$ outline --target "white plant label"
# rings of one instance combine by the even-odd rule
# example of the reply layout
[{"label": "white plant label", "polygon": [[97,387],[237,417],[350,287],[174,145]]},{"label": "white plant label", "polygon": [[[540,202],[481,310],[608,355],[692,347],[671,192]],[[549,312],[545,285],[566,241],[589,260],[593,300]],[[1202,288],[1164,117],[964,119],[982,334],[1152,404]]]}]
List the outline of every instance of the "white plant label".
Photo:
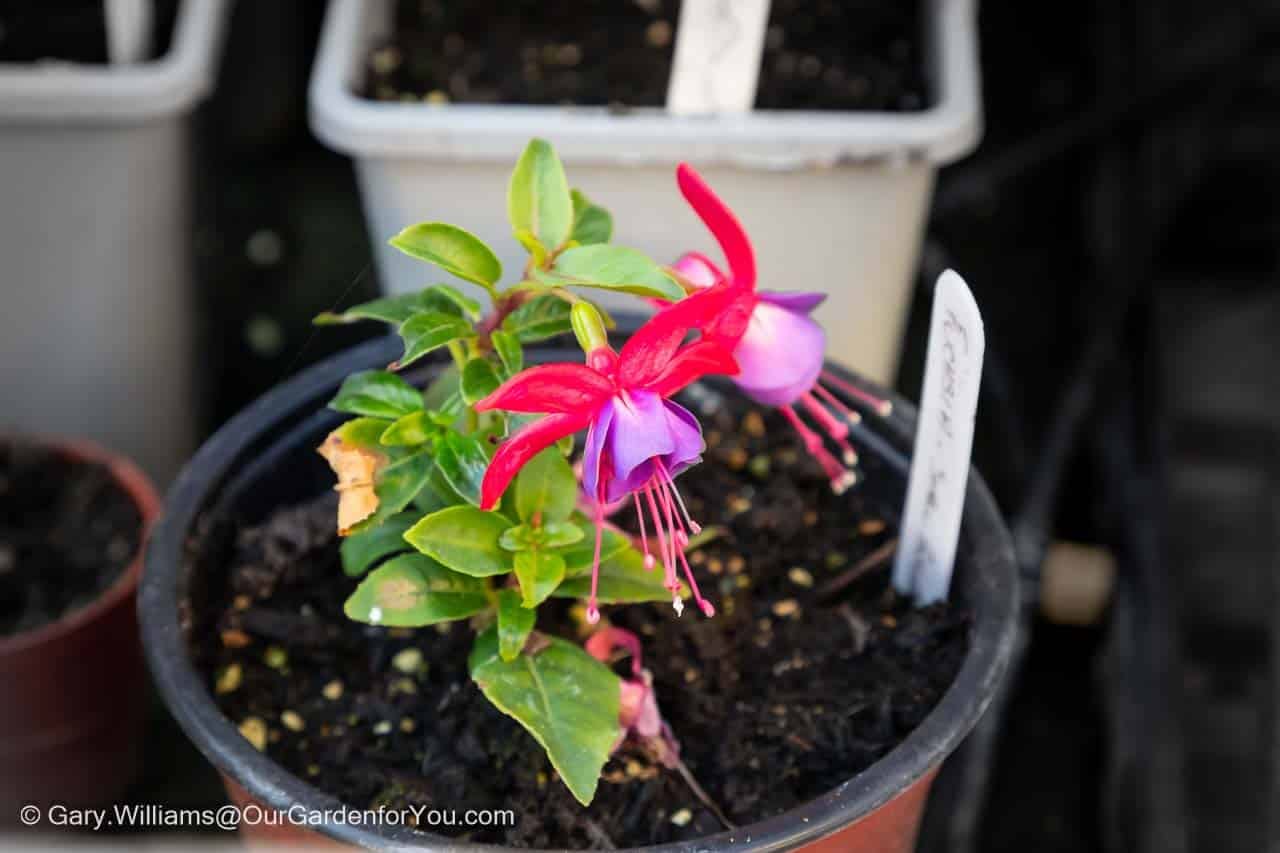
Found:
[{"label": "white plant label", "polygon": [[917,605],[924,606],[947,598],[957,548],[971,455],[976,410],[985,345],[983,322],[970,289],[959,275],[949,269],[940,276],[935,289],[921,403],[898,548],[893,569],[893,584],[900,593],[912,595]]},{"label": "white plant label", "polygon": [[686,116],[749,112],[754,104],[766,26],[769,14],[769,0],[683,0],[676,32],[676,43],[667,99],[667,110],[673,114]]}]

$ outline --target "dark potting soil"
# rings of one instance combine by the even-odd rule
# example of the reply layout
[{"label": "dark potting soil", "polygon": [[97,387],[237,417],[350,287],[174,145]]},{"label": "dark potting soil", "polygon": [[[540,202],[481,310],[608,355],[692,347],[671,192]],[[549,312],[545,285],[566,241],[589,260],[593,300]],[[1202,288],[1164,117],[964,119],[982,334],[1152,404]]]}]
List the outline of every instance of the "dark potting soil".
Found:
[{"label": "dark potting soil", "polygon": [[[0,63],[27,63],[47,61],[104,64],[108,62],[108,39],[104,4],[99,0],[61,0],[54,4],[44,0],[1,0],[0,5]],[[152,49],[148,56],[162,56],[168,51],[178,6],[177,0],[152,0]]]},{"label": "dark potting soil", "polygon": [[[370,50],[363,95],[377,100],[631,107],[653,107],[665,104],[680,0],[589,0],[560,4],[529,0],[397,0],[393,33]],[[923,20],[919,0],[773,0],[755,104],[760,109],[914,111],[928,106],[922,55]]]},{"label": "dark potting soil", "polygon": [[[709,450],[704,463],[679,478],[693,516],[721,534],[690,555],[700,583],[719,611],[709,620],[691,607],[678,619],[668,604],[606,607],[605,619],[641,634],[663,714],[679,739],[686,766],[733,822],[742,825],[779,813],[834,788],[885,755],[922,721],[951,683],[967,651],[969,618],[959,607],[909,608],[890,592],[884,567],[868,572],[834,601],[819,600],[822,586],[882,547],[893,534],[876,507],[865,505],[856,489],[838,498],[780,418],[741,408],[704,416]],[[591,808],[579,807],[529,734],[486,702],[465,669],[473,632],[463,623],[406,631],[348,623],[341,606],[357,582],[344,577],[338,562],[332,496],[281,511],[257,528],[213,523],[192,542],[197,582],[208,586],[210,604],[193,603],[193,650],[222,710],[250,740],[295,774],[354,807],[423,805],[441,809],[513,809],[518,823],[510,828],[429,827],[436,832],[517,846],[588,848],[626,847],[706,836],[723,828],[680,777],[627,750],[610,760]],[[582,604],[558,601],[540,609],[538,630],[582,638]]]},{"label": "dark potting soil", "polygon": [[123,573],[139,548],[141,517],[133,499],[118,486],[108,469],[101,465],[71,460],[46,448],[22,442],[0,442],[0,637],[28,631],[54,621],[97,598]]}]

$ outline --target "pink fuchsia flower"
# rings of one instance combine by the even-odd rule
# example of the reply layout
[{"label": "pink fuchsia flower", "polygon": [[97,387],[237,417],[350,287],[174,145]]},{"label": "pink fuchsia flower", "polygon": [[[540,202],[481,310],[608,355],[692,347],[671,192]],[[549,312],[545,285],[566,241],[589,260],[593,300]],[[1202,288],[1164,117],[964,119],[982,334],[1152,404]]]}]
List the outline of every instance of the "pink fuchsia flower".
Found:
[{"label": "pink fuchsia flower", "polygon": [[[605,506],[631,495],[639,515],[646,568],[657,564],[650,549],[645,520],[646,509],[656,537],[665,577],[678,615],[683,609],[678,567],[683,568],[698,607],[709,617],[715,608],[702,597],[683,551],[689,537],[701,529],[690,517],[674,482],[679,473],[700,460],[704,445],[699,423],[690,413],[669,398],[704,375],[737,373],[737,365],[728,349],[706,332],[739,297],[739,291],[727,285],[709,287],[661,310],[643,325],[616,354],[603,339],[587,355],[587,364],[561,363],[535,366],[522,371],[475,405],[477,411],[498,410],[546,415],[516,432],[498,448],[486,471],[481,488],[481,507],[492,510],[519,469],[552,442],[585,428],[589,429],[583,459],[583,485],[592,498],[596,535],[587,618],[592,624],[599,620],[597,590]],[[691,330],[702,329],[705,336],[689,344],[682,343]]]},{"label": "pink fuchsia flower", "polygon": [[[754,250],[740,221],[691,166],[682,163],[677,170],[677,181],[683,195],[719,243],[730,269],[727,274],[701,253],[687,253],[672,268],[687,283],[698,288],[728,285],[740,293],[736,305],[748,318],[730,317],[707,332],[732,352],[741,370],[733,379],[746,394],[761,404],[778,408],[800,436],[808,451],[824,470],[837,494],[844,491],[856,480],[848,466],[856,465],[857,455],[848,439],[850,423],[861,418],[826,386],[834,387],[886,416],[890,403],[872,396],[824,370],[825,332],[809,315],[826,297],[822,292],[782,292],[757,290]],[[824,438],[803,421],[796,404],[841,451],[840,461],[827,449]]]},{"label": "pink fuchsia flower", "polygon": [[631,659],[631,677],[622,679],[621,688],[619,721],[623,730],[614,748],[615,752],[629,736],[666,767],[676,767],[679,763],[680,747],[670,727],[662,717],[657,702],[651,673],[643,667],[641,645],[638,637],[632,632],[609,626],[596,631],[585,643],[585,650],[602,663],[610,664],[616,648],[621,648],[629,654]]}]

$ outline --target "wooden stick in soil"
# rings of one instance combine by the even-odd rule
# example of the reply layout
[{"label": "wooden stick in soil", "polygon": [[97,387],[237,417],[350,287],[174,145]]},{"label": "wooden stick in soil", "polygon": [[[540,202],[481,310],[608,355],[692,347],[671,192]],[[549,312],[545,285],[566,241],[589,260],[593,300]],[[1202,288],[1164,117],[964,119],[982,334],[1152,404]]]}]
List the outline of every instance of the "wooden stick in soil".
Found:
[{"label": "wooden stick in soil", "polygon": [[821,586],[816,593],[817,599],[827,599],[842,591],[860,578],[883,565],[892,557],[899,541],[895,538],[889,540],[865,556],[852,566]]}]

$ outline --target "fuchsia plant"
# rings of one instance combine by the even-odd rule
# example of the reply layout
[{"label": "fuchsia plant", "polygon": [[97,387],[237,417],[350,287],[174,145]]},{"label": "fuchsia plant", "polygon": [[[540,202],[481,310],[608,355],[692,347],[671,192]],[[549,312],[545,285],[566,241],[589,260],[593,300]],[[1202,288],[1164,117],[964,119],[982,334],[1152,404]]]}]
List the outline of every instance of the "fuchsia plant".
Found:
[{"label": "fuchsia plant", "polygon": [[[600,605],[670,600],[678,617],[687,593],[708,618],[716,609],[702,594],[685,552],[699,529],[680,495],[676,480],[699,462],[705,445],[697,418],[671,398],[708,375],[731,376],[750,397],[784,412],[839,492],[852,482],[847,420],[857,415],[821,384],[824,333],[808,315],[822,294],[757,291],[753,248],[736,218],[689,166],[677,170],[680,189],[722,246],[731,271],[726,276],[702,255],[687,255],[667,270],[633,249],[611,245],[612,217],[570,186],[550,145],[534,139],[522,155],[511,177],[507,203],[514,234],[530,256],[517,282],[501,290],[502,264],[482,241],[456,226],[430,222],[406,228],[391,244],[483,289],[490,308],[446,283],[322,316],[321,324],[373,319],[393,324],[404,341],[405,353],[391,368],[349,376],[329,406],[354,416],[327,437],[320,450],[337,474],[343,571],[362,580],[345,605],[350,618],[377,626],[413,627],[467,620],[479,631],[468,665],[473,679],[492,704],[521,723],[543,747],[568,788],[584,805],[592,799],[605,761],[617,749],[637,748],[682,775],[700,796],[705,796],[679,760],[679,744],[663,717],[636,636],[602,622]],[[608,317],[582,294],[594,289],[628,292],[661,306],[618,351],[607,342]],[[586,599],[585,626],[598,626],[584,647],[536,630],[538,607],[551,598]],[[573,331],[584,359],[525,367],[523,346]],[[423,392],[396,373],[436,350],[446,351],[451,362]],[[606,508],[630,499],[641,526],[636,542],[605,522]],[[798,401],[844,455],[839,463],[794,407]],[[630,677],[620,677],[604,663],[620,648],[631,657]],[[586,430],[578,477],[570,461],[577,434]]]}]

